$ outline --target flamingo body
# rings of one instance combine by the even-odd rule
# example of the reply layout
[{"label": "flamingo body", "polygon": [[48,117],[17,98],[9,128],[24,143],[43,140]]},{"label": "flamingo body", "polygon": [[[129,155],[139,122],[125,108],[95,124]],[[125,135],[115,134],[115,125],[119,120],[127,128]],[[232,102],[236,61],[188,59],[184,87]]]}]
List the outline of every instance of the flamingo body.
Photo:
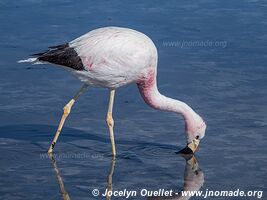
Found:
[{"label": "flamingo body", "polygon": [[107,27],[94,30],[80,37],[69,43],[69,46],[73,48],[81,59],[85,70],[81,71],[75,71],[75,74],[83,81],[89,82],[91,85],[112,88],[116,88],[131,83],[140,81],[152,71],[156,71],[157,63],[157,51],[153,42],[144,34],[131,29],[114,27]]}]

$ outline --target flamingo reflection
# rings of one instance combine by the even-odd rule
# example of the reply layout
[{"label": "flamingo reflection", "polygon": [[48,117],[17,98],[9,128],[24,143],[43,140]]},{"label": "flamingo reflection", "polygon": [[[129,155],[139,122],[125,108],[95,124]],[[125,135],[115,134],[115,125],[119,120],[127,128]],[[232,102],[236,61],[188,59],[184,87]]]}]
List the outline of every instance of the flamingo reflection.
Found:
[{"label": "flamingo reflection", "polygon": [[202,186],[204,183],[204,174],[202,170],[200,168],[196,158],[194,155],[184,155],[186,156],[182,156],[185,158],[186,162],[184,173],[184,183],[182,191],[176,194],[176,193],[170,196],[166,197],[148,197],[147,200],[187,200],[191,198],[189,195],[185,196],[182,195],[182,192],[187,191],[199,191]]},{"label": "flamingo reflection", "polygon": [[[182,191],[179,192],[167,197],[148,197],[147,200],[186,200],[190,199],[190,196],[184,196],[183,197],[182,192],[187,191],[199,191],[202,186],[204,182],[204,174],[202,170],[200,168],[197,160],[194,156],[190,156],[188,155],[184,157],[186,162],[184,173],[184,182]],[[53,154],[49,154],[49,156],[52,162],[60,188],[63,200],[70,200],[70,199],[69,195],[64,186],[63,180],[61,177],[60,172],[57,166],[56,160],[54,159]],[[114,156],[111,161],[111,163],[109,171],[107,178],[107,184],[106,188],[107,192],[112,191],[113,187],[113,181],[112,181],[115,168],[115,166],[116,160]],[[111,200],[111,196],[107,195],[105,200]]]}]

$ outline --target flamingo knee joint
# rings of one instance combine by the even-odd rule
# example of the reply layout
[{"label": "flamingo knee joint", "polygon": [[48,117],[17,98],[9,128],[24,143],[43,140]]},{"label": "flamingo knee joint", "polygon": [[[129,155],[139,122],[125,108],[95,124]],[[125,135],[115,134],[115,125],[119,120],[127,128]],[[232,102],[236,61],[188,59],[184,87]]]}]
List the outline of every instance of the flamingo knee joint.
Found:
[{"label": "flamingo knee joint", "polygon": [[106,121],[108,125],[108,126],[113,128],[114,126],[114,122],[113,118],[111,114],[108,114],[107,117]]},{"label": "flamingo knee joint", "polygon": [[64,114],[67,115],[71,112],[71,109],[73,105],[75,102],[75,100],[73,99],[71,100],[64,106],[63,111],[64,109]]}]

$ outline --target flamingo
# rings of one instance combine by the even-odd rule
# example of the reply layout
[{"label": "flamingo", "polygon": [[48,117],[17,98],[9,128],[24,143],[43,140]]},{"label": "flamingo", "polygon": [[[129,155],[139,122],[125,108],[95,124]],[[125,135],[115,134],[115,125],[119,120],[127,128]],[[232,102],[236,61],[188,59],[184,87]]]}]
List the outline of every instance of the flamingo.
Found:
[{"label": "flamingo", "polygon": [[206,125],[202,118],[188,105],[184,102],[167,97],[163,95],[158,91],[157,84],[157,62],[158,58],[157,49],[152,41],[149,37],[142,33],[132,29],[119,27],[103,27],[91,31],[66,44],[49,47],[49,50],[42,53],[34,54],[31,58],[24,60],[18,62],[29,62],[35,64],[49,63],[59,65],[68,70],[80,79],[84,83],[82,87],[64,107],[62,116],[56,132],[47,153],[52,153],[62,128],[66,119],[70,113],[72,107],[79,97],[90,87],[94,87],[98,86],[108,88],[110,92],[109,102],[106,120],[109,129],[109,133],[112,149],[112,155],[115,156],[116,152],[114,133],[113,106],[115,94],[115,90],[120,87],[132,83],[136,83],[141,95],[146,103],[153,108],[158,110],[174,112],[182,115],[184,119],[187,144],[185,148],[180,151],[180,153],[193,154],[199,146],[200,141],[205,135]]}]

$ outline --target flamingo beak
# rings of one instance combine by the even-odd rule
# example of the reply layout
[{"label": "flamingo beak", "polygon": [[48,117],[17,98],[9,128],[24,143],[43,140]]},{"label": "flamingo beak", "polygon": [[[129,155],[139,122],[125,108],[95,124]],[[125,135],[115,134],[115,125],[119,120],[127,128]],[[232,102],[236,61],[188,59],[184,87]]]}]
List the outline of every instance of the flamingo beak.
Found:
[{"label": "flamingo beak", "polygon": [[178,152],[178,153],[185,154],[194,154],[194,153],[197,149],[199,145],[200,141],[199,139],[193,139],[192,142],[188,143],[186,147]]}]

